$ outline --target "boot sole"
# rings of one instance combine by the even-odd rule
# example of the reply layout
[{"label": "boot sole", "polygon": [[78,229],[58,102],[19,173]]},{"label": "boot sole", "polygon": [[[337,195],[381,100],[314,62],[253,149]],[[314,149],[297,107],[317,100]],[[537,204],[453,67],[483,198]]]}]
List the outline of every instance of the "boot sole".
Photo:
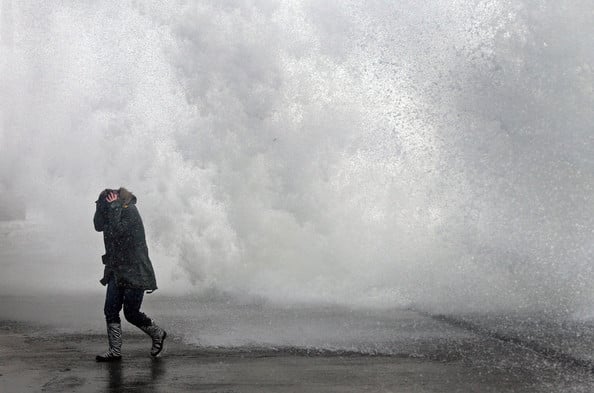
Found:
[{"label": "boot sole", "polygon": [[165,340],[167,336],[167,334],[164,330],[164,334],[163,336],[161,350],[157,353],[155,355],[151,355],[152,357],[157,358],[163,355],[165,352],[166,351]]}]

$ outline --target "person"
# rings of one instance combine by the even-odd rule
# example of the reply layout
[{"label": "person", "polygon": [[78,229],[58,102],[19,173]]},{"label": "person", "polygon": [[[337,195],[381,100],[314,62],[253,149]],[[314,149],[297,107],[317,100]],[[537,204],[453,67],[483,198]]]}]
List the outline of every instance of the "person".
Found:
[{"label": "person", "polygon": [[155,274],[148,253],[143,222],[136,207],[137,197],[121,186],[118,190],[106,189],[101,192],[96,203],[96,209],[93,220],[96,231],[103,233],[106,254],[102,256],[104,266],[104,275],[100,281],[102,285],[107,286],[104,310],[106,320],[109,349],[104,353],[95,357],[100,362],[120,360],[122,342],[120,312],[123,308],[126,320],[144,331],[152,340],[151,356],[156,357],[162,354],[167,333],[152,320],[140,311],[145,291],[151,293],[157,289]]}]

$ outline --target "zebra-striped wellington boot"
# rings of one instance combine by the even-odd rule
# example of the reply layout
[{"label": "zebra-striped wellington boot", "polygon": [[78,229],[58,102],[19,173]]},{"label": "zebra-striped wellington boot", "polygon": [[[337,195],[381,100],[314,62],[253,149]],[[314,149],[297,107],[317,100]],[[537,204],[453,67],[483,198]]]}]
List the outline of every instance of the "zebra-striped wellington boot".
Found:
[{"label": "zebra-striped wellington boot", "polygon": [[96,356],[96,362],[104,362],[117,361],[121,360],[122,333],[120,323],[108,323],[107,328],[109,348],[105,353]]},{"label": "zebra-striped wellington boot", "polygon": [[164,353],[165,347],[164,342],[167,336],[167,332],[158,326],[151,319],[151,325],[145,326],[139,328],[152,338],[152,347],[150,353],[152,357],[158,357]]}]

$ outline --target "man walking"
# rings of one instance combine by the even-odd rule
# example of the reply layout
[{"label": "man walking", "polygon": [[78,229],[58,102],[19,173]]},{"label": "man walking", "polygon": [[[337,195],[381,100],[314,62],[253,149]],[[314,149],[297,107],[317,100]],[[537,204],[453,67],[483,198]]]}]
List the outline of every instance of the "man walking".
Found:
[{"label": "man walking", "polygon": [[151,356],[156,357],[163,353],[164,343],[167,333],[140,311],[145,290],[151,293],[157,289],[156,281],[152,265],[148,255],[148,251],[143,224],[139,213],[136,207],[137,198],[130,192],[122,187],[117,190],[107,189],[101,192],[96,203],[96,211],[94,217],[94,224],[96,231],[103,232],[106,254],[102,256],[104,265],[104,276],[100,281],[107,288],[104,311],[107,327],[109,349],[104,353],[95,357],[100,362],[120,360],[122,342],[120,312],[123,306],[125,319],[139,328],[151,337],[152,341]]}]

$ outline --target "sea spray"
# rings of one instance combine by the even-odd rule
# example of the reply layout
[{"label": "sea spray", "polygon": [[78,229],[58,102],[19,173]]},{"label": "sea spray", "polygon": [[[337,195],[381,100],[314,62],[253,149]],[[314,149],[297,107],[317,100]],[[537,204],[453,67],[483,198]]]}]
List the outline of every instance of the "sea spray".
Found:
[{"label": "sea spray", "polygon": [[404,2],[231,1],[49,4],[32,6],[2,1],[1,139],[0,199],[7,210],[20,203],[43,236],[29,236],[29,242],[53,244],[51,255],[41,252],[29,259],[27,249],[1,239],[11,259],[23,264],[9,278],[11,287],[46,288],[63,280],[53,275],[35,282],[27,281],[28,272],[69,271],[69,284],[76,289],[92,287],[99,273],[100,237],[92,231],[93,202],[102,188],[125,185],[137,194],[162,291],[220,291],[243,297],[255,296],[282,303],[328,302],[379,307],[410,304],[453,309],[537,307],[565,311],[590,303],[593,156],[592,30],[588,2],[454,1]]}]

